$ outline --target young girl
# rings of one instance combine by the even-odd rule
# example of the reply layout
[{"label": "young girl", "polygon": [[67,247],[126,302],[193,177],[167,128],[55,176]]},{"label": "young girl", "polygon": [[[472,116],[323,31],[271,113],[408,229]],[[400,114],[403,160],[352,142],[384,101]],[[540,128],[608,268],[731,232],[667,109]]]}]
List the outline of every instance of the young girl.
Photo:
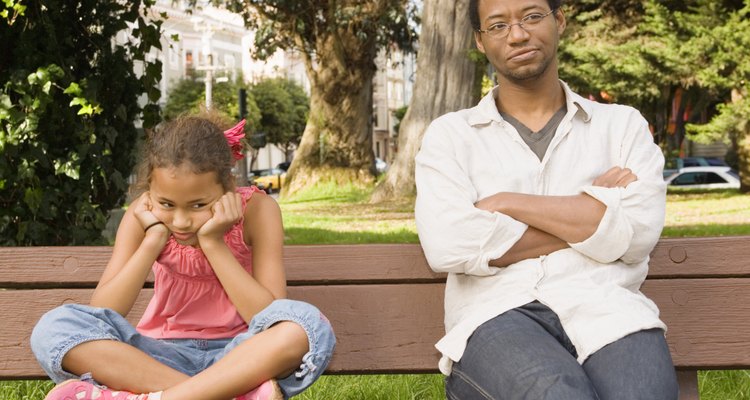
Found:
[{"label": "young girl", "polygon": [[[46,400],[90,399],[175,400],[275,399],[297,395],[316,380],[326,367],[336,342],[329,322],[313,305],[286,299],[285,273],[282,264],[283,230],[278,203],[254,187],[235,188],[231,170],[236,159],[242,158],[240,140],[244,122],[224,133],[205,117],[183,117],[157,128],[148,138],[134,191],[137,196],[125,214],[117,232],[113,254],[88,305],[65,305],[44,314],[31,336],[32,349],[44,370],[58,385],[47,395]],[[136,328],[125,320],[152,269],[154,274],[154,295]]]}]

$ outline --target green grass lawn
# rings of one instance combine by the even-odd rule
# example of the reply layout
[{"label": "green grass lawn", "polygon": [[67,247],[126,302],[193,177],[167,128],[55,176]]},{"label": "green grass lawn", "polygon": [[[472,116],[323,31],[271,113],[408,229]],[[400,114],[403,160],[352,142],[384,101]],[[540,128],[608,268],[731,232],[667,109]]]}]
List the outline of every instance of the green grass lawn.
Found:
[{"label": "green grass lawn", "polygon": [[[281,201],[287,244],[414,243],[418,242],[413,216],[413,200],[382,204],[368,204],[369,189],[337,188],[329,186],[305,193],[293,199]],[[750,235],[750,196],[733,191],[716,192],[675,192],[668,195],[666,223],[663,236],[669,237],[740,235]],[[296,398],[307,400],[419,400],[445,399],[442,375],[404,375],[324,376],[308,390]],[[750,371],[700,371],[699,386],[702,400],[750,400]],[[0,381],[0,400],[41,400],[52,385],[49,381]]]},{"label": "green grass lawn", "polygon": [[418,243],[413,213],[413,200],[379,204],[368,204],[367,199],[370,191],[354,188],[322,190],[316,197],[306,193],[292,200],[281,200],[281,205],[286,238],[284,243],[291,244],[347,244],[370,243]]},{"label": "green grass lawn", "polygon": [[665,227],[662,236],[667,237],[720,236],[739,235],[750,235],[750,195],[742,195],[738,191],[728,191],[711,192],[703,191],[670,191],[668,195]]}]

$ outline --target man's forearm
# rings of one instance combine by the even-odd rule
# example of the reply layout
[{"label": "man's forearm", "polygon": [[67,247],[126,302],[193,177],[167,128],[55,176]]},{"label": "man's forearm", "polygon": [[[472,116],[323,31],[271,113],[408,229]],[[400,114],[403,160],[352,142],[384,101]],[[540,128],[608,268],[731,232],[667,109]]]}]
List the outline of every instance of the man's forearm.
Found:
[{"label": "man's forearm", "polygon": [[576,243],[586,240],[595,232],[606,210],[605,205],[587,194],[583,194],[568,196],[548,196],[501,192],[477,202],[476,207],[490,211],[500,212],[539,230],[546,232],[568,243]]},{"label": "man's forearm", "polygon": [[523,260],[536,258],[569,247],[567,243],[559,238],[546,232],[537,229],[533,227],[529,227],[520,239],[501,257],[490,261],[489,265],[496,267],[505,267],[509,265]]}]

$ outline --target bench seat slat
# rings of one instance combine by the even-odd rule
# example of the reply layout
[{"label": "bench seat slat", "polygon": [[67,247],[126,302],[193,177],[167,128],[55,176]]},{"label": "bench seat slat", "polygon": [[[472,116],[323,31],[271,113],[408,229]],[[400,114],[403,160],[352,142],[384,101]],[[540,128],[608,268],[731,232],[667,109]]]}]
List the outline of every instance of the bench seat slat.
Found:
[{"label": "bench seat slat", "polygon": [[[51,289],[47,290],[0,290],[0,327],[0,354],[0,378],[5,379],[48,379],[38,365],[31,351],[29,342],[32,329],[43,314],[51,309],[63,304],[72,303],[85,304],[89,302],[93,289]],[[132,323],[137,322],[138,316],[142,315],[152,294],[151,290],[143,290],[129,318]]]},{"label": "bench seat slat", "polygon": [[[442,296],[444,284],[416,284],[412,285],[378,285],[289,287],[289,297],[308,301],[318,306],[332,322],[338,341],[335,355],[328,369],[328,373],[435,372],[439,356],[433,345],[439,338],[443,330],[442,317]],[[43,290],[26,290],[0,291],[0,319],[4,327],[0,333],[0,351],[5,356],[0,362],[0,377],[14,378],[44,378],[43,373],[34,359],[29,346],[30,333],[37,321],[46,311],[65,303],[87,303],[93,289],[47,289]],[[144,311],[152,293],[152,289],[144,289],[141,294],[134,309],[127,318],[134,324]],[[17,308],[19,304],[24,304],[24,313],[10,311]]]},{"label": "bench seat slat", "polygon": [[[444,285],[439,283],[425,284],[301,286],[289,288],[289,297],[314,303],[330,318],[338,338],[337,348],[328,373],[388,373],[435,372],[439,355],[433,345],[442,335],[443,295]],[[750,366],[750,293],[750,278],[728,279],[676,279],[647,281],[643,289],[659,306],[670,329],[668,339],[676,366],[682,369],[730,368]],[[31,355],[28,343],[29,333],[40,316],[49,309],[67,302],[88,302],[92,289],[47,289],[43,290],[0,290],[0,318],[3,328],[0,332],[0,376],[7,378],[40,378],[44,376]],[[147,289],[143,291],[129,319],[134,322],[144,309],[152,290]]]},{"label": "bench seat slat", "polygon": [[699,367],[703,369],[721,368],[725,369],[750,367],[750,284],[750,278],[736,278],[724,279],[708,278],[706,279],[649,279],[644,284],[641,290],[659,306],[662,320],[669,326],[667,336],[673,358],[677,366]]}]

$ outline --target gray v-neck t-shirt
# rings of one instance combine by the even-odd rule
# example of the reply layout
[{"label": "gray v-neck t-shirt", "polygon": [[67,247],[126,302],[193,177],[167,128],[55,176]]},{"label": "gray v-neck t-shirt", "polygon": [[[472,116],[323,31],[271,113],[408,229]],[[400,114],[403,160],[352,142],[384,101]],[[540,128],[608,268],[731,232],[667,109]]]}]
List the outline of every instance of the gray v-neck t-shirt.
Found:
[{"label": "gray v-neck t-shirt", "polygon": [[500,112],[501,117],[517,129],[521,137],[531,150],[536,154],[540,161],[542,160],[560,123],[567,112],[567,106],[563,105],[551,118],[544,127],[537,132],[534,132],[512,116],[506,113]]}]

